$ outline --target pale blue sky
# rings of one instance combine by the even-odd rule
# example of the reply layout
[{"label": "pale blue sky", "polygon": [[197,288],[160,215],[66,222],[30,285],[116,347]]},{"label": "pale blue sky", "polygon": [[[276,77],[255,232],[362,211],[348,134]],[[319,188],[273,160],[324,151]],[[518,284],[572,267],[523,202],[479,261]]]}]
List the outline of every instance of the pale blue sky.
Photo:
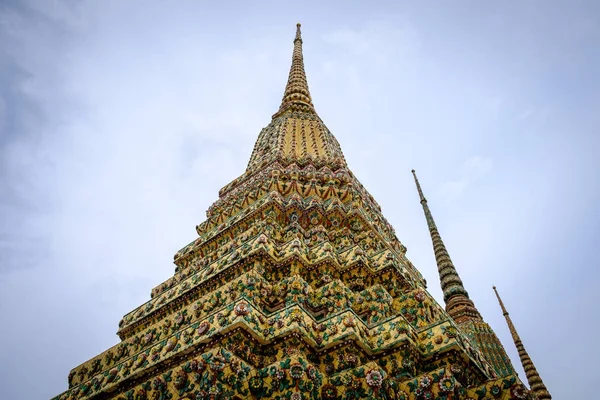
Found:
[{"label": "pale blue sky", "polygon": [[0,353],[2,398],[42,400],[65,390],[68,370],[118,342],[115,332],[122,315],[149,299],[150,289],[173,274],[172,254],[196,237],[194,227],[203,220],[219,189],[243,172],[258,134],[279,106],[291,60],[295,22],[302,22],[306,71],[316,109],[341,144],[351,169],[376,199],[408,250],[407,256],[426,277],[431,294],[442,300],[428,231],[409,170],[415,167],[442,236],[472,299],[500,337],[524,379],[514,347],[491,288],[496,284],[542,377],[556,399],[592,398],[595,391],[596,332],[600,327],[596,292],[600,276],[596,250],[600,229],[599,184],[600,122],[600,3],[595,1],[397,2],[248,2],[146,1],[4,1],[0,3],[0,314],[3,318]]}]

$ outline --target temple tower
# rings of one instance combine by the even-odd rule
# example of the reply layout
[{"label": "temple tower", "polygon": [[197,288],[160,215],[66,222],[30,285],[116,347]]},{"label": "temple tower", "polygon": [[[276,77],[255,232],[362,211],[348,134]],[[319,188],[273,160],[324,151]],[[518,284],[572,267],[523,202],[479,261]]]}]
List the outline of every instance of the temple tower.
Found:
[{"label": "temple tower", "polygon": [[505,318],[517,350],[530,387],[533,394],[540,400],[550,400],[551,396],[542,380],[542,379],[527,352],[506,309],[502,300],[499,295],[495,285],[493,288]]},{"label": "temple tower", "polygon": [[315,111],[305,73],[300,29],[297,25],[291,67],[280,108],[259,135],[245,172],[220,190],[219,197],[208,210],[206,220],[196,226],[197,238],[174,254],[175,274],[151,290],[150,300],[125,315],[117,328],[121,342],[72,370],[68,377],[69,389],[55,398],[62,400],[85,399],[294,399],[479,399],[484,398],[529,399],[533,398],[515,374],[497,374],[497,366],[476,336],[462,327],[480,317],[454,271],[440,239],[435,242],[445,265],[449,309],[447,313],[427,292],[423,277],[406,256],[406,250],[383,215],[378,204],[349,169],[338,142]]},{"label": "temple tower", "polygon": [[473,341],[483,354],[486,359],[494,368],[498,376],[506,376],[514,374],[514,368],[503,346],[492,328],[486,323],[470,298],[441,238],[416,174],[415,169],[412,172],[429,229],[434,251],[447,312],[459,326]]}]

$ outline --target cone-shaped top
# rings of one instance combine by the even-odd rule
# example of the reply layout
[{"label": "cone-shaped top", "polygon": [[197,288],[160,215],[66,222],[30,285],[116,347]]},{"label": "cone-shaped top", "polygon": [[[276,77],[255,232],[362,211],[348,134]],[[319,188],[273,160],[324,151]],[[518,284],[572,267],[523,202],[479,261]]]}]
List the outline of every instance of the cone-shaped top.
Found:
[{"label": "cone-shaped top", "polygon": [[304,111],[310,111],[314,112],[314,109],[308,86],[303,60],[301,30],[301,24],[298,22],[295,36],[292,63],[287,84],[284,93],[281,105],[278,114],[289,108],[296,106]]},{"label": "cone-shaped top", "polygon": [[[288,165],[292,163],[303,165],[309,163],[318,168],[326,166],[333,171],[347,167],[340,145],[316,113],[314,109],[308,87],[303,60],[300,24],[297,24],[291,68],[280,108],[273,116],[271,123],[261,131],[250,159],[247,170],[248,174],[259,171],[276,161],[281,165]],[[228,190],[235,185],[223,189]]]},{"label": "cone-shaped top", "polygon": [[538,400],[548,400],[552,398],[541,378],[526,350],[506,309],[502,300],[499,295],[495,285],[493,288],[504,315],[511,334],[516,347],[529,384],[532,392],[536,395]]},{"label": "cone-shaped top", "polygon": [[458,324],[467,320],[482,320],[481,316],[469,296],[457,272],[442,240],[427,203],[414,169],[412,171],[414,178],[430,232],[435,254],[437,264],[447,312]]}]

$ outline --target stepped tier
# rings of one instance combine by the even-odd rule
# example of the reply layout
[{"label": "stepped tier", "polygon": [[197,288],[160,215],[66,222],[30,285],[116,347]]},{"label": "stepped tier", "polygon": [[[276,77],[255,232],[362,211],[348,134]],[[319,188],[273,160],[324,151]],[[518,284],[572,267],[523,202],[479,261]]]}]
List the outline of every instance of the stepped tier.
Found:
[{"label": "stepped tier", "polygon": [[[406,250],[381,212],[379,205],[349,170],[338,142],[316,114],[304,72],[300,29],[298,25],[290,74],[279,110],[259,136],[245,173],[220,190],[218,200],[207,210],[207,219],[195,228],[199,237],[175,254],[175,275],[152,289],[150,300],[125,315],[119,324],[120,343],[70,371],[68,390],[55,398],[61,400],[114,398],[119,400],[216,399],[435,399],[440,400],[533,399],[519,380],[495,358],[487,358],[493,345],[488,324],[461,316],[479,316],[464,290],[452,310],[462,317],[456,320],[427,293],[425,279],[406,257]],[[440,253],[451,273],[456,274],[444,249]],[[463,283],[453,277],[453,286]]]},{"label": "stepped tier", "polygon": [[[385,241],[361,206],[339,200],[343,187],[325,202],[301,197],[294,190],[286,197],[279,191],[269,191],[238,219],[199,242],[179,252],[176,275],[154,290],[151,300],[125,316],[120,325],[121,343],[73,370],[69,378],[70,389],[63,398],[105,398],[113,393],[155,394],[164,389],[177,398],[188,393],[209,398],[212,389],[221,396],[266,397],[296,393],[313,398],[336,398],[343,395],[372,396],[415,396],[420,389],[424,393],[466,393],[488,387],[496,374],[474,344],[427,292],[420,276],[405,257],[402,244]],[[504,393],[520,393],[520,382],[513,377],[500,385]],[[278,178],[272,185],[282,184]]]}]

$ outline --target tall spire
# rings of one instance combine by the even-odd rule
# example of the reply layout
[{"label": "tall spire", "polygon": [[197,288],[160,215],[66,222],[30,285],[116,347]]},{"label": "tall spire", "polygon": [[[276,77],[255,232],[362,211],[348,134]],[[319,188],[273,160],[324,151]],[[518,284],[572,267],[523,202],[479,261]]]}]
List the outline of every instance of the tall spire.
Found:
[{"label": "tall spire", "polygon": [[439,233],[416,175],[415,170],[412,171],[415,181],[429,229],[432,241],[445,302],[446,304],[446,310],[449,314],[458,324],[468,320],[483,320],[464,287],[462,282],[453,264]]},{"label": "tall spire", "polygon": [[495,286],[493,288],[500,305],[516,347],[528,381],[531,391],[536,395],[539,400],[544,400],[552,398],[527,352],[523,344],[501,299]]},{"label": "tall spire", "polygon": [[[303,60],[302,47],[303,41],[301,35],[300,24],[297,24],[291,68],[280,108],[272,117],[272,121],[266,128],[262,130],[257,140],[247,168],[247,173],[251,174],[262,169],[276,161],[280,165],[288,165],[295,163],[302,165],[309,163],[318,168],[326,166],[333,171],[347,168],[346,162],[338,142],[315,112],[308,86]],[[225,192],[241,181],[237,182],[225,190]]]},{"label": "tall spire", "polygon": [[314,108],[307,83],[303,60],[301,29],[301,25],[299,22],[296,27],[296,33],[294,41],[294,47],[291,67],[287,84],[284,93],[281,105],[277,115],[290,108],[301,110],[307,112],[314,112]]}]

